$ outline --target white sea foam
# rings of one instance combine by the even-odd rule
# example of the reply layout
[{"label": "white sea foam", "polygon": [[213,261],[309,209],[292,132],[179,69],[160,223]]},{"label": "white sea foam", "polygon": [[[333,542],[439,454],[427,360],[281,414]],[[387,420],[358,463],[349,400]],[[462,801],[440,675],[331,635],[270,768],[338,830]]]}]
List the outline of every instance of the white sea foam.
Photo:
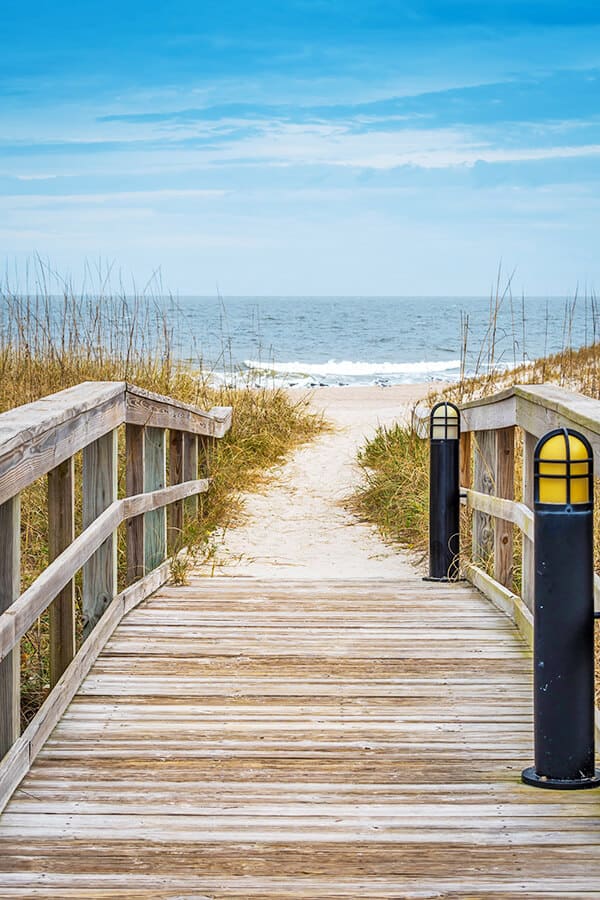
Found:
[{"label": "white sea foam", "polygon": [[338,361],[333,359],[323,363],[311,363],[299,361],[287,362],[269,362],[245,359],[244,364],[248,369],[261,374],[292,375],[300,377],[349,378],[383,377],[396,376],[434,375],[442,373],[458,373],[460,366],[460,360],[407,362],[384,362]]}]

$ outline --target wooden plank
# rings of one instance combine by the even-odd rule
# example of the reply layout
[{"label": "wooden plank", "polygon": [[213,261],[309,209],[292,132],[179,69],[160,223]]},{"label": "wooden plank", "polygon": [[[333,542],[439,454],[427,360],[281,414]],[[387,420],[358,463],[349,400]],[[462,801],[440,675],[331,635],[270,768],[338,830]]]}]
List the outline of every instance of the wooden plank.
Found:
[{"label": "wooden plank", "polygon": [[[117,500],[117,482],[118,454],[117,433],[115,429],[86,447],[83,453],[83,528],[88,528],[96,519],[103,512]],[[116,532],[110,535],[83,567],[83,600],[82,605],[84,638],[89,635],[117,593],[117,542]]]},{"label": "wooden plank", "polygon": [[209,477],[210,475],[212,464],[212,457],[215,451],[215,439],[207,437],[198,437],[198,461],[199,471],[202,477]]},{"label": "wooden plank", "polygon": [[[521,596],[528,610],[533,611],[534,599],[535,555],[533,538],[523,535],[523,542],[522,553]],[[534,494],[533,481],[533,459],[537,438],[531,433],[524,431],[522,443],[523,449],[522,476],[522,493],[524,505],[532,511]]]},{"label": "wooden plank", "polygon": [[[496,433],[488,431],[475,432],[473,443],[474,462],[473,467],[473,481],[475,490],[482,494],[495,495],[496,475],[495,469],[496,457]],[[493,552],[494,533],[492,519],[485,513],[476,511],[473,516],[472,560],[475,564],[484,568],[488,565]]]},{"label": "wooden plank", "polygon": [[127,412],[127,422],[159,429],[170,429],[186,431],[195,434],[219,437],[225,436],[231,425],[232,413],[231,407],[215,407],[209,413],[190,405],[128,385],[126,394]]},{"label": "wooden plank", "polygon": [[470,488],[472,480],[471,437],[471,432],[461,432],[460,437],[460,476],[459,481],[462,488]]},{"label": "wooden plank", "polygon": [[[515,430],[513,426],[495,431],[496,439],[496,452],[495,469],[496,477],[495,492],[496,496],[513,501],[514,495],[514,452]],[[494,522],[494,579],[511,591],[513,580],[513,525],[498,518]]]},{"label": "wooden plank", "polygon": [[92,634],[83,644],[36,715],[10,752],[0,763],[0,808],[1,812],[71,701],[78,688],[124,615],[135,607],[165,582],[169,576],[169,562],[165,563],[138,581],[116,597]]},{"label": "wooden plank", "polygon": [[169,398],[161,397],[122,382],[86,382],[0,415],[0,503],[7,500],[91,443],[127,421],[133,424],[186,429],[194,433],[221,437],[231,428],[232,408],[216,407],[207,412]]},{"label": "wooden plank", "polygon": [[29,587],[0,617],[0,660],[4,659],[16,642],[45,610],[56,595],[75,574],[115,531],[119,524],[129,517],[158,509],[175,500],[185,498],[191,494],[206,491],[209,484],[205,479],[168,487],[162,490],[116,501],[109,507],[59,555]]},{"label": "wooden plank", "polygon": [[[166,486],[166,439],[165,430],[161,428],[146,427],[145,452],[144,489],[149,492],[162,489]],[[145,514],[145,535],[144,556],[146,573],[162,563],[167,557],[167,533],[166,512],[163,508]]]},{"label": "wooden plank", "polygon": [[461,432],[480,432],[502,428],[511,427],[517,424],[517,401],[514,388],[510,388],[496,394],[461,404]]},{"label": "wooden plank", "polygon": [[[48,525],[49,561],[51,562],[73,542],[75,533],[74,460],[71,458],[48,473]],[[50,604],[49,613],[50,688],[55,685],[75,655],[76,647],[75,592],[74,580],[70,579]]]},{"label": "wooden plank", "polygon": [[121,382],[87,382],[0,415],[0,503],[5,501],[97,439],[121,424],[125,417],[125,385]]},{"label": "wooden plank", "polygon": [[[126,428],[126,496],[142,494],[145,488],[145,430],[143,426],[127,423]],[[133,517],[127,521],[127,583],[131,584],[139,578],[143,577],[145,569],[144,562],[144,515]]]},{"label": "wooden plank", "polygon": [[[183,481],[197,480],[198,476],[198,436],[189,433],[185,433],[184,438],[183,473]],[[197,519],[199,506],[198,496],[194,495],[186,500],[184,506],[185,514],[189,521],[193,522]]]},{"label": "wooden plank", "polygon": [[[167,512],[167,551],[170,556],[182,548],[184,525],[184,514],[183,501],[178,501],[169,505]],[[169,481],[171,485],[180,483],[184,480],[184,431],[170,430],[169,435]]]},{"label": "wooden plank", "polygon": [[[515,896],[594,896],[600,876],[600,827],[593,792],[537,792],[519,783],[519,770],[531,762],[533,751],[530,656],[509,620],[472,587],[423,585],[416,577],[399,582],[266,580],[219,577],[184,587],[168,586],[121,621],[0,820],[0,883],[15,896],[114,897],[127,885],[128,896],[197,896],[266,900],[416,897]],[[206,654],[205,643],[222,640],[228,655]],[[515,606],[519,600],[498,584],[499,595]],[[262,655],[270,642],[280,656]],[[403,659],[385,658],[400,646]],[[183,645],[184,655],[162,650]]]},{"label": "wooden plank", "polygon": [[514,622],[530,647],[533,647],[533,616],[521,599],[507,588],[496,581],[478,567],[467,564],[465,574],[478,589]]},{"label": "wooden plank", "polygon": [[467,505],[474,510],[478,510],[489,515],[517,525],[523,534],[527,535],[532,542],[534,538],[534,520],[532,511],[523,504],[512,500],[508,500],[467,489],[466,494]]},{"label": "wooden plank", "polygon": [[[9,608],[20,594],[20,498],[18,495],[0,505],[0,531],[1,553],[0,576],[0,614]],[[0,759],[4,756],[20,735],[20,652],[19,645],[13,642],[14,649],[0,661]]]}]

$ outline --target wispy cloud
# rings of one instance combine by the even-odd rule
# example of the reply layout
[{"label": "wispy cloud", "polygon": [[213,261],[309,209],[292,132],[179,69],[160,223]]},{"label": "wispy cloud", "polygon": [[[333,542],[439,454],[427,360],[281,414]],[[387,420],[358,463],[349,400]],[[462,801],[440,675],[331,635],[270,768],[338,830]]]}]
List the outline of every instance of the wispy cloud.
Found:
[{"label": "wispy cloud", "polygon": [[[403,247],[402,273],[412,272],[413,283],[433,276],[423,247],[442,257],[451,246],[455,289],[477,290],[474,254],[494,268],[500,255],[516,266],[526,255],[544,272],[566,272],[576,262],[588,275],[599,268],[591,237],[600,227],[600,8],[597,3],[520,0],[476,4],[469,0],[366,4],[361,0],[297,0],[279,5],[231,1],[200,7],[193,0],[93,1],[78,6],[69,2],[39,5],[38,15],[14,4],[3,15],[5,38],[0,68],[0,202],[3,244],[9,254],[38,250],[70,260],[77,254],[118,253],[137,266],[162,264],[176,276],[174,286],[202,291],[225,271],[235,274],[237,292],[277,289],[276,278],[292,293],[308,289],[308,272],[316,268],[335,290],[353,289],[363,269],[389,280],[373,289],[389,291],[398,244]],[[294,271],[300,280],[295,287],[285,281]]]}]

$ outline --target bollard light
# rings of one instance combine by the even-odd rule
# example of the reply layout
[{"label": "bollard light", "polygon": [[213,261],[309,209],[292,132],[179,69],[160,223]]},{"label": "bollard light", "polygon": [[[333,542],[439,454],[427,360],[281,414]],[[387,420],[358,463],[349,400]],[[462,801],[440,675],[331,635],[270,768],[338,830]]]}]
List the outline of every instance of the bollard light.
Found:
[{"label": "bollard light", "polygon": [[534,721],[535,765],[522,771],[522,780],[528,785],[556,789],[573,789],[594,787],[600,784],[600,773],[595,768],[594,719],[594,594],[593,571],[593,457],[591,445],[582,434],[565,428],[550,432],[539,440],[534,452],[534,551],[535,557],[534,608]]},{"label": "bollard light", "polygon": [[424,580],[442,581],[457,580],[459,573],[459,457],[460,415],[458,408],[454,404],[447,402],[440,402],[433,407],[430,416],[430,441],[429,562],[429,577]]}]

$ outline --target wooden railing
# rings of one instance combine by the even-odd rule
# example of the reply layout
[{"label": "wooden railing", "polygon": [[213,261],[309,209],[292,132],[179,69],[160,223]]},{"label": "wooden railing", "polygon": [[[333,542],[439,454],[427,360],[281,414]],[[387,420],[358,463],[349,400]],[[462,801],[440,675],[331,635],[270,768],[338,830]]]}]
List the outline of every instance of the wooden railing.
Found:
[{"label": "wooden railing", "polygon": [[[496,395],[463,404],[461,410],[461,483],[468,508],[473,511],[471,560],[463,563],[464,574],[515,621],[530,643],[533,632],[534,542],[533,515],[533,454],[537,440],[552,428],[572,427],[587,436],[593,448],[596,472],[600,474],[600,402],[551,384],[514,386]],[[522,478],[520,487],[515,484],[515,446],[522,446],[521,466]],[[514,527],[522,533],[522,557],[516,560],[514,549]],[[513,592],[514,565],[520,565],[521,575],[520,597]],[[600,579],[595,576],[596,607],[600,606]],[[515,493],[521,493],[521,501],[514,500]],[[516,428],[520,430],[521,442],[517,441]]]},{"label": "wooden railing", "polygon": [[[123,615],[165,582],[169,575],[169,555],[181,549],[185,510],[189,518],[198,514],[198,495],[208,489],[207,459],[210,442],[228,432],[232,413],[230,407],[215,407],[208,412],[121,382],[88,382],[0,415],[0,759],[0,810],[24,774]],[[20,736],[20,639],[48,608],[51,693],[24,732]],[[48,475],[48,530],[49,566],[21,593],[20,524],[21,491]],[[117,527],[127,522],[127,587],[119,594],[117,583]],[[75,536],[75,492],[74,455],[82,451],[82,532]],[[82,569],[83,644],[76,649],[75,575]],[[125,497],[117,498],[119,427],[125,426]]]}]

